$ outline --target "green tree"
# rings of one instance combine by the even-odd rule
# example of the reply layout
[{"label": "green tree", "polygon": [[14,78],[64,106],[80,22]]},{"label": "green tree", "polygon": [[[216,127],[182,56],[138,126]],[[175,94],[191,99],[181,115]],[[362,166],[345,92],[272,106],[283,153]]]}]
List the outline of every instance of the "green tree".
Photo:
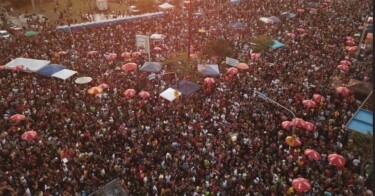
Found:
[{"label": "green tree", "polygon": [[268,36],[264,34],[265,35],[259,35],[253,38],[251,42],[253,43],[254,47],[254,52],[261,52],[266,49],[268,49],[269,46],[273,44],[273,40]]},{"label": "green tree", "polygon": [[145,13],[149,12],[156,11],[157,7],[157,5],[155,1],[156,0],[136,0],[135,2],[135,6],[139,9],[141,13]]},{"label": "green tree", "polygon": [[162,64],[167,66],[169,71],[177,73],[178,78],[183,78],[187,75],[189,77],[191,81],[195,82],[199,80],[200,75],[197,69],[195,61],[192,59],[187,57],[187,53],[185,52],[180,52],[176,53],[170,53]]},{"label": "green tree", "polygon": [[228,40],[221,38],[220,38],[212,41],[207,44],[203,51],[203,54],[209,56],[209,57],[214,56],[218,56],[223,58],[228,57],[233,55],[233,50]]}]

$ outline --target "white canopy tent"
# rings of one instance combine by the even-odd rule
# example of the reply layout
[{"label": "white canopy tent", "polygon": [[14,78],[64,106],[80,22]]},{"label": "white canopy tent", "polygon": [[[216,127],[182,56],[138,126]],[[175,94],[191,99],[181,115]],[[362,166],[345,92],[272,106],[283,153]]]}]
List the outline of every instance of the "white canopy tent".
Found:
[{"label": "white canopy tent", "polygon": [[62,70],[57,72],[52,75],[52,77],[61,78],[59,79],[65,80],[69,78],[78,72],[73,70],[68,69],[64,69]]},{"label": "white canopy tent", "polygon": [[154,33],[156,34],[152,34],[150,37],[150,39],[164,39],[165,37],[165,35]]},{"label": "white canopy tent", "polygon": [[181,92],[178,91],[172,88],[169,88],[167,89],[160,94],[160,96],[164,98],[165,99],[166,99],[171,102],[180,96],[181,96]]},{"label": "white canopy tent", "polygon": [[166,2],[160,5],[159,6],[160,9],[165,10],[173,9],[175,6],[172,5]]},{"label": "white canopy tent", "polygon": [[14,59],[5,65],[6,70],[7,69],[11,69],[17,66],[22,65],[24,68],[24,70],[29,70],[33,72],[36,72],[47,65],[50,64],[50,61],[46,60],[42,60],[25,58],[18,58]]}]

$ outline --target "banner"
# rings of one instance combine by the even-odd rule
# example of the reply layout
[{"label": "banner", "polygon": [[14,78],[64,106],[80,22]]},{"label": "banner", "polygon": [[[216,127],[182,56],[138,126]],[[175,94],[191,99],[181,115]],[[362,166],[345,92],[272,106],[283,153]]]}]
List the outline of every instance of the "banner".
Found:
[{"label": "banner", "polygon": [[233,58],[227,57],[226,58],[226,62],[225,60],[226,64],[230,65],[234,67],[239,63],[239,60]]},{"label": "banner", "polygon": [[144,35],[136,35],[136,47],[139,52],[144,53],[148,53],[150,52],[149,37]]}]

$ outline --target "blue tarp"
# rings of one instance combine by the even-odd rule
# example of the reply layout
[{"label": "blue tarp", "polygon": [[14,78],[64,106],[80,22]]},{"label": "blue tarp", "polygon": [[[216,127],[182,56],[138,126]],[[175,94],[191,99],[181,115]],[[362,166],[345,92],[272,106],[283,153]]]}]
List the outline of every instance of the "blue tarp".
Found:
[{"label": "blue tarp", "polygon": [[273,45],[269,46],[273,49],[282,48],[282,47],[286,47],[286,45],[282,43],[277,40],[274,40],[273,43]]},{"label": "blue tarp", "polygon": [[151,72],[159,72],[161,70],[161,66],[160,62],[145,62],[141,68],[139,69],[140,71]]},{"label": "blue tarp", "polygon": [[178,82],[178,88],[176,83],[172,86],[170,87],[182,93],[182,95],[189,96],[191,96],[195,91],[199,90],[200,86],[201,85],[196,84],[186,80],[180,80],[182,81]]},{"label": "blue tarp", "polygon": [[67,68],[63,65],[59,64],[50,64],[45,66],[36,72],[38,73],[38,74],[50,77],[52,77],[53,74],[64,69],[65,69]]},{"label": "blue tarp", "polygon": [[363,109],[359,109],[358,111],[350,121],[347,125],[347,128],[363,134],[373,134],[373,112],[368,111]]}]

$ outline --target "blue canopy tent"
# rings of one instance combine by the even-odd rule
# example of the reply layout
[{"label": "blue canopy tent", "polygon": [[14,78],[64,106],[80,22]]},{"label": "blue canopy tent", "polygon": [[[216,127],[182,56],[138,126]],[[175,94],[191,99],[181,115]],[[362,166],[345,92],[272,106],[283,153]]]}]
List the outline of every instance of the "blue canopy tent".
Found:
[{"label": "blue canopy tent", "polygon": [[277,40],[274,40],[272,45],[270,45],[271,49],[274,49],[286,47],[286,45],[282,43]]},{"label": "blue canopy tent", "polygon": [[237,22],[231,23],[229,25],[230,28],[237,29],[241,29],[245,27],[245,26],[242,22],[238,21]]},{"label": "blue canopy tent", "polygon": [[63,65],[59,64],[51,64],[44,66],[44,67],[37,71],[37,74],[43,75],[45,76],[52,77],[53,74],[60,71],[64,69],[65,69],[67,68]]},{"label": "blue canopy tent", "polygon": [[296,15],[296,14],[289,12],[284,12],[280,14],[282,16],[288,19],[290,18],[294,18]]},{"label": "blue canopy tent", "polygon": [[170,87],[182,93],[182,95],[189,96],[191,96],[195,91],[199,90],[200,86],[201,85],[196,84],[186,80],[182,80],[172,86]]},{"label": "blue canopy tent", "polygon": [[208,76],[219,76],[220,74],[219,68],[217,64],[212,64],[206,65],[198,64],[198,71],[202,73],[203,75]]},{"label": "blue canopy tent", "polygon": [[139,69],[140,71],[151,72],[159,72],[161,69],[161,64],[158,62],[145,62],[141,68]]}]

